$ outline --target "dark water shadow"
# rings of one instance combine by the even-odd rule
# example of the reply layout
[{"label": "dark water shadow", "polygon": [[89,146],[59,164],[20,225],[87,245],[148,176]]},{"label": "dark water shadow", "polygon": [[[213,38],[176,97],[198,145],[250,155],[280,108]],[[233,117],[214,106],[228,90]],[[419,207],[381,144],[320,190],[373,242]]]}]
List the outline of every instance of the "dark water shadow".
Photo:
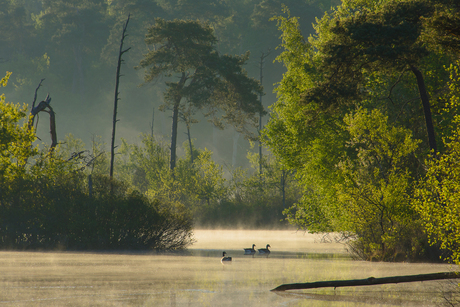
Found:
[{"label": "dark water shadow", "polygon": [[273,292],[282,297],[293,299],[313,300],[327,302],[344,302],[363,303],[371,305],[379,305],[402,306],[433,306],[433,302],[430,302],[418,300],[411,300],[406,297],[396,298],[379,297],[376,295],[372,296],[360,295],[353,295],[331,294],[321,294],[298,292],[292,291],[286,292]]},{"label": "dark water shadow", "polygon": [[[286,259],[298,259],[321,260],[353,260],[351,256],[347,254],[341,253],[305,253],[297,252],[277,251],[273,251],[268,255],[261,255],[257,254],[253,255],[244,255],[244,250],[225,250],[227,255],[238,258],[263,258]],[[222,250],[208,249],[193,249],[184,251],[177,255],[207,257],[216,257],[222,254]]]}]

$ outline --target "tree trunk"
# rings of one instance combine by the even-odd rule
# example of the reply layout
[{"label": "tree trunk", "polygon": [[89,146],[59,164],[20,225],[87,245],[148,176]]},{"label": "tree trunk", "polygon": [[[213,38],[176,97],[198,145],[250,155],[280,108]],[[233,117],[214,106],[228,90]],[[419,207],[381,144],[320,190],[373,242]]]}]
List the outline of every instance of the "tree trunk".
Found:
[{"label": "tree trunk", "polygon": [[286,172],[283,168],[282,172],[281,183],[282,195],[282,199],[283,209],[287,208],[286,207],[285,186],[286,188]]},{"label": "tree trunk", "polygon": [[412,71],[416,77],[419,91],[424,111],[425,118],[426,122],[426,126],[428,137],[430,149],[436,152],[437,150],[437,146],[436,142],[434,129],[432,121],[432,117],[430,107],[429,99],[424,81],[423,75],[417,67],[411,66]]},{"label": "tree trunk", "polygon": [[52,108],[52,107],[48,105],[49,112],[48,110],[48,112],[50,116],[50,131],[51,139],[50,152],[52,152],[56,146],[57,144],[57,137],[55,119],[55,113]]},{"label": "tree trunk", "polygon": [[183,72],[180,80],[177,87],[173,109],[172,120],[171,140],[170,153],[170,170],[173,171],[175,167],[176,163],[176,157],[177,137],[178,125],[179,111],[180,103],[182,98],[182,94],[181,92],[184,85],[187,79],[185,72]]},{"label": "tree trunk", "polygon": [[155,112],[155,108],[153,108],[152,116],[151,129],[151,138],[153,141],[154,135],[154,126]]},{"label": "tree trunk", "polygon": [[[121,65],[123,61],[122,56],[125,52],[129,51],[130,48],[123,50],[123,43],[126,36],[126,29],[130,18],[129,14],[122,31],[122,36],[119,49],[119,53],[117,67],[116,75],[115,94],[114,104],[113,119],[112,133],[111,146],[111,153],[110,172],[109,176],[112,180],[113,177],[114,161],[115,149],[115,137],[117,117],[118,96],[119,92],[119,84]],[[112,190],[112,184],[111,187]]]},{"label": "tree trunk", "polygon": [[232,166],[235,167],[236,167],[237,160],[238,148],[238,142],[240,134],[235,129],[233,136],[233,145],[232,162]]},{"label": "tree trunk", "polygon": [[88,192],[89,198],[92,198],[93,187],[92,178],[92,174],[89,174],[88,177]]},{"label": "tree trunk", "polygon": [[193,163],[194,162],[193,149],[191,137],[190,126],[191,125],[187,123],[187,134],[189,146],[190,154],[191,163]]},{"label": "tree trunk", "polygon": [[[260,180],[262,180],[263,167],[262,166],[262,145],[260,137],[261,137],[262,123],[262,112],[259,112],[259,125],[258,129],[259,143],[259,172]],[[262,86],[263,78],[263,71],[264,59],[269,56],[270,52],[270,49],[267,54],[262,53],[260,59],[260,66],[259,64],[260,72],[260,83]],[[263,107],[262,100],[263,93],[259,93],[259,100],[262,107]]]},{"label": "tree trunk", "polygon": [[176,163],[176,152],[177,140],[178,120],[180,98],[178,98],[174,104],[172,118],[172,130],[171,135],[170,156],[170,170],[174,170]]},{"label": "tree trunk", "polygon": [[283,284],[271,290],[272,291],[298,290],[299,289],[311,289],[316,288],[331,287],[360,286],[376,285],[392,283],[412,282],[421,281],[435,280],[448,279],[456,279],[460,278],[460,274],[457,272],[443,272],[441,273],[424,274],[416,275],[395,276],[391,277],[377,278],[371,277],[366,279],[350,280],[322,281],[319,282],[305,283]]}]

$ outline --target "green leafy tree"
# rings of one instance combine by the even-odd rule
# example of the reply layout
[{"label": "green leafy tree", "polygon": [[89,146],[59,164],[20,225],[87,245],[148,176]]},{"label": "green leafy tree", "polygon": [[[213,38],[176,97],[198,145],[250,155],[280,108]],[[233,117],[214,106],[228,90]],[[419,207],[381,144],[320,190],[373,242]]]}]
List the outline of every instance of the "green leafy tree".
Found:
[{"label": "green leafy tree", "polygon": [[[170,167],[172,171],[176,164],[176,155],[178,120],[181,109],[187,104],[193,105],[198,109],[206,109],[205,116],[211,116],[215,125],[222,126],[224,122],[234,125],[240,131],[249,131],[246,126],[250,124],[256,125],[256,114],[264,111],[257,98],[257,94],[262,90],[259,83],[254,79],[248,77],[242,66],[246,61],[249,55],[239,56],[220,55],[216,49],[217,40],[209,26],[196,21],[184,21],[180,20],[168,21],[157,18],[154,25],[148,31],[145,42],[149,45],[153,45],[154,49],[148,52],[138,67],[147,68],[144,80],[148,82],[154,81],[161,76],[168,77],[166,84],[167,88],[164,94],[165,101],[163,108],[172,108],[172,121]],[[221,119],[216,116],[218,111],[223,111]]]},{"label": "green leafy tree", "polygon": [[426,230],[430,235],[430,244],[439,244],[441,248],[449,252],[443,256],[457,264],[460,264],[460,248],[459,244],[460,236],[460,226],[458,216],[460,210],[458,197],[460,186],[459,187],[460,171],[458,166],[459,152],[460,152],[459,131],[457,130],[455,134],[455,138],[447,145],[447,150],[444,154],[440,154],[428,162],[428,170],[426,178],[420,185],[416,192],[417,198],[414,203],[422,219]]},{"label": "green leafy tree", "polygon": [[337,200],[334,190],[330,188],[337,182],[336,166],[340,157],[345,151],[344,144],[346,136],[340,124],[344,115],[339,112],[327,114],[319,111],[316,105],[299,103],[303,94],[310,88],[314,86],[318,76],[314,59],[314,50],[301,34],[298,18],[290,16],[286,8],[287,17],[277,17],[278,26],[282,33],[281,37],[283,50],[277,58],[286,68],[283,78],[278,84],[276,90],[279,101],[272,106],[272,115],[263,132],[265,142],[274,154],[287,169],[295,169],[302,183],[303,196],[299,202],[286,212],[289,221],[303,228],[307,228],[311,231],[327,232],[337,230],[333,221],[336,216]]},{"label": "green leafy tree", "polygon": [[[286,212],[290,221],[311,231],[340,231],[354,233],[359,238],[355,242],[363,258],[394,259],[397,253],[416,258],[423,254],[424,238],[417,221],[404,228],[406,221],[420,219],[410,204],[412,182],[422,177],[424,171],[415,156],[422,150],[436,150],[438,146],[434,138],[434,125],[430,126],[432,106],[427,98],[428,90],[437,104],[434,109],[439,112],[442,102],[438,91],[444,87],[445,75],[440,68],[452,60],[429,43],[423,33],[429,29],[428,22],[439,11],[448,11],[449,7],[442,1],[345,1],[336,10],[320,19],[315,26],[317,33],[306,42],[300,32],[297,18],[277,16],[278,26],[283,32],[281,36],[283,51],[277,59],[283,63],[287,70],[277,88],[278,101],[272,108],[274,113],[264,132],[266,142],[286,166],[296,169],[302,179],[304,195],[300,202]],[[363,144],[350,146],[358,137],[351,133],[350,119],[360,108],[380,110],[373,120],[383,126],[373,126],[368,122],[367,127],[361,131]],[[411,130],[414,140],[422,137],[422,125],[429,140],[416,148],[399,138],[400,145],[411,149],[401,161],[382,150],[388,146],[397,153],[399,149],[392,128],[406,134]],[[360,153],[374,154],[376,161],[392,160],[392,167],[385,167],[365,161],[354,151],[362,146]],[[364,128],[365,117],[357,117],[354,126]],[[369,219],[378,213],[376,207],[383,208],[383,219]],[[375,153],[365,147],[370,145],[383,148]],[[394,223],[395,231],[389,229],[388,224]],[[359,209],[364,210],[359,214],[351,214]],[[372,133],[377,133],[378,137],[372,138]],[[370,227],[364,232],[365,224]],[[398,246],[397,241],[405,242]],[[380,122],[385,119],[385,126]]]},{"label": "green leafy tree", "polygon": [[[26,170],[25,163],[29,158],[37,154],[37,148],[32,146],[35,136],[32,130],[28,129],[27,122],[23,121],[26,116],[26,106],[21,106],[11,103],[6,103],[4,93],[0,97],[0,154],[0,180],[5,181],[13,179],[25,175]],[[11,74],[8,72],[0,81],[0,86],[5,87]],[[20,122],[24,122],[22,126]]]},{"label": "green leafy tree", "polygon": [[[395,87],[401,82],[401,78],[406,78],[406,84],[410,84],[405,72],[412,72],[419,92],[409,94],[419,96],[423,106],[424,120],[429,142],[429,148],[437,150],[432,114],[432,107],[427,93],[428,89],[422,68],[429,74],[427,67],[434,45],[428,45],[422,34],[427,28],[424,21],[432,19],[436,7],[440,10],[448,10],[448,6],[443,6],[441,1],[436,5],[429,1],[346,1],[331,14],[327,14],[315,24],[317,34],[309,39],[309,43],[303,42],[296,19],[278,18],[280,28],[283,32],[283,46],[285,50],[278,58],[288,67],[288,71],[277,89],[283,104],[288,104],[294,94],[294,106],[302,110],[304,123],[315,129],[325,124],[332,125],[348,110],[372,101],[375,106],[382,108],[394,108],[394,112],[410,112],[406,118],[418,118],[417,108],[413,106],[407,107],[410,96],[399,97],[399,111],[394,105]],[[369,82],[376,78],[384,79],[392,76],[387,82],[386,92],[380,91],[380,99],[387,104],[376,104],[377,93],[369,87]],[[300,135],[305,139],[316,134],[310,129]],[[407,127],[419,126],[413,120]],[[437,54],[446,64],[449,60]],[[295,45],[303,44],[303,51]],[[282,106],[282,113],[290,109]],[[303,88],[297,84],[301,80]],[[278,125],[284,124],[275,120]],[[291,130],[292,125],[288,123]]]},{"label": "green leafy tree", "polygon": [[[185,158],[179,158],[176,167],[172,174],[169,170],[167,148],[165,144],[156,141],[155,138],[149,135],[142,135],[142,146],[131,145],[124,141],[120,153],[122,153],[122,160],[119,174],[120,178],[126,178],[131,184],[133,188],[139,190],[151,199],[159,199],[164,202],[177,203],[183,204],[194,213],[200,212],[202,206],[209,206],[211,202],[226,198],[227,190],[223,174],[222,167],[216,164],[212,159],[212,153],[207,150],[202,151],[194,149],[194,153],[196,157],[192,163],[190,151]],[[187,149],[189,146],[183,146]]]},{"label": "green leafy tree", "polygon": [[414,154],[421,141],[413,139],[411,131],[404,128],[389,125],[388,118],[376,110],[371,111],[360,110],[346,117],[344,121],[350,137],[347,146],[351,150],[350,155],[338,164],[338,171],[343,179],[335,186],[344,223],[341,228],[357,235],[359,239],[351,244],[363,259],[368,259],[393,260],[399,257],[418,258],[423,251],[423,231],[410,201],[413,189],[413,177],[411,173]]},{"label": "green leafy tree", "polygon": [[454,56],[458,56],[460,49],[460,4],[454,0],[445,0],[440,2],[432,17],[428,19],[424,20],[425,24],[425,28],[423,35],[425,40],[429,41],[430,45],[447,52]]},{"label": "green leafy tree", "polygon": [[141,137],[142,146],[127,143],[127,140],[122,140],[122,144],[119,151],[120,155],[120,166],[117,172],[120,178],[126,178],[126,181],[142,193],[147,193],[150,189],[156,193],[160,191],[165,176],[169,178],[168,165],[168,156],[167,147],[165,144],[158,141],[152,136],[144,134]]},{"label": "green leafy tree", "polygon": [[460,152],[460,116],[459,118],[460,99],[459,74],[460,70],[457,61],[456,65],[452,65],[446,69],[450,72],[449,92],[445,94],[447,101],[445,111],[451,120],[447,126],[450,131],[445,137],[446,146],[446,150],[427,160],[427,172],[425,177],[420,182],[415,191],[416,198],[413,201],[415,208],[419,213],[429,235],[430,242],[434,245],[438,245],[447,252],[444,257],[459,265],[460,261],[460,225],[458,217],[459,211],[460,168],[458,164]]},{"label": "green leafy tree", "polygon": [[259,172],[259,156],[255,153],[248,153],[248,158],[252,166],[252,170],[239,167],[234,169],[228,170],[232,178],[226,180],[226,186],[227,192],[225,197],[220,197],[210,204],[209,206],[203,207],[197,215],[198,223],[204,226],[212,226],[235,227],[235,225],[246,228],[277,228],[287,226],[282,216],[283,209],[294,204],[300,197],[301,190],[296,179],[294,177],[294,172],[285,170],[271,155],[265,155],[262,164],[264,179],[261,180]]},{"label": "green leafy tree", "polygon": [[298,18],[292,17],[291,19],[288,11],[288,18],[281,16],[276,18],[279,28],[282,32],[281,39],[281,47],[284,51],[275,59],[284,64],[287,70],[284,75],[282,80],[278,83],[276,90],[278,97],[278,102],[271,106],[273,113],[271,118],[263,132],[265,136],[264,141],[269,146],[276,156],[282,158],[284,164],[293,168],[301,168],[306,161],[301,153],[306,153],[304,145],[315,138],[316,134],[315,132],[319,132],[319,125],[312,126],[304,124],[304,119],[302,115],[309,109],[303,105],[298,103],[303,92],[313,85],[313,77],[310,71],[314,66],[311,59],[313,55],[313,50],[310,44],[307,43],[301,33]]},{"label": "green leafy tree", "polygon": [[448,11],[450,6],[444,5],[443,1],[407,0],[409,1],[387,1],[383,2],[353,1],[344,2],[332,16],[325,15],[318,23],[316,27],[318,35],[310,40],[311,44],[318,50],[315,55],[321,77],[314,86],[304,93],[302,101],[308,104],[315,104],[322,110],[329,112],[355,104],[370,94],[366,87],[370,73],[375,72],[391,74],[403,73],[407,71],[413,73],[418,90],[418,95],[422,103],[429,146],[431,150],[436,151],[435,125],[432,118],[432,106],[430,102],[426,81],[423,73],[425,62],[434,46],[428,45],[422,34],[426,28],[425,20],[431,20],[437,11]]},{"label": "green leafy tree", "polygon": [[212,160],[212,153],[208,150],[203,150],[198,156],[195,163],[197,171],[192,178],[194,185],[192,190],[188,191],[190,193],[195,193],[199,199],[205,201],[208,206],[210,205],[211,201],[221,200],[227,198],[227,189],[225,185],[226,180],[224,179],[223,168]]}]

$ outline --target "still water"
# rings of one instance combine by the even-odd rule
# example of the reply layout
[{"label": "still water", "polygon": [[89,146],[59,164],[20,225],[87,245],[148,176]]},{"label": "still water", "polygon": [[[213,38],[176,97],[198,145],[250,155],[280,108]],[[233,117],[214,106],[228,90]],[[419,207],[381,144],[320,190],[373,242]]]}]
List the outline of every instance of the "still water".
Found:
[{"label": "still water", "polygon": [[[455,281],[434,281],[359,287],[348,287],[333,289],[297,290],[278,293],[269,291],[283,283],[292,283],[393,276],[454,271],[456,267],[444,264],[379,263],[350,260],[343,245],[338,243],[320,243],[325,239],[315,235],[287,230],[277,231],[228,230],[195,230],[196,243],[185,252],[175,253],[138,253],[0,252],[0,306],[242,306],[246,305],[261,306],[443,306],[447,301],[441,296],[456,297]],[[256,243],[256,249],[271,245],[270,256],[244,255],[243,248],[248,248]],[[220,261],[223,250],[233,259],[231,264],[222,265]]]}]

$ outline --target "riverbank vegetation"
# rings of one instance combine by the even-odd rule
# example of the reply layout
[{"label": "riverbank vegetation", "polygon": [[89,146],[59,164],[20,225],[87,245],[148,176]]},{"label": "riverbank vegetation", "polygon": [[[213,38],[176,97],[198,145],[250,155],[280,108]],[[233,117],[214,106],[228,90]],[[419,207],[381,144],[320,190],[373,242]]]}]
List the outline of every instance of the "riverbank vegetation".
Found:
[{"label": "riverbank vegetation", "polygon": [[[86,150],[83,142],[68,134],[61,144],[51,150],[47,145],[42,148],[33,144],[36,137],[26,120],[27,108],[6,102],[3,94],[0,104],[2,118],[2,147],[0,165],[1,176],[0,221],[0,244],[2,248],[17,249],[65,249],[70,250],[115,249],[181,249],[192,243],[192,226],[212,227],[238,225],[248,228],[266,227],[275,228],[282,227],[282,204],[292,205],[295,201],[296,186],[292,174],[280,170],[275,161],[264,161],[264,171],[276,180],[261,181],[260,176],[248,176],[243,169],[234,169],[231,180],[225,179],[223,169],[212,160],[210,151],[194,149],[195,160],[192,164],[190,152],[186,157],[179,159],[174,171],[170,170],[168,147],[147,135],[142,136],[142,145],[129,144],[123,140],[116,166],[116,179],[111,180],[108,174],[108,158],[100,143],[94,140],[91,151]],[[289,196],[283,199],[281,189],[285,189]],[[10,74],[1,80],[6,85]]]},{"label": "riverbank vegetation", "polygon": [[[129,190],[123,182],[110,180],[107,172],[108,166],[106,156],[95,152],[98,160],[85,155],[85,151],[71,151],[78,147],[79,141],[69,139],[66,144],[55,148],[40,148],[33,144],[36,137],[26,118],[26,108],[12,103],[6,103],[3,94],[0,100],[1,131],[0,174],[0,247],[11,249],[67,249],[71,250],[118,249],[180,249],[191,243],[191,233],[192,223],[188,211],[180,206],[167,206],[156,200],[150,200],[135,190]],[[1,80],[4,87],[7,83],[9,74]]]},{"label": "riverbank vegetation", "polygon": [[[51,109],[47,99],[44,112],[71,115],[71,119],[57,119],[57,131],[78,116],[89,120],[73,126],[74,131],[83,131],[105,113],[105,93],[113,91],[111,68],[123,21],[131,13],[125,74],[120,80],[120,91],[130,93],[120,97],[119,114],[131,113],[133,127],[153,102],[162,111],[172,111],[170,142],[151,121],[151,131],[120,138],[116,150],[113,179],[108,178],[108,160],[103,139],[93,136],[88,147],[70,131],[56,143],[56,126],[52,130],[52,145],[40,145],[40,127],[29,120],[27,107],[6,102],[1,96],[0,239],[1,248],[124,249],[180,249],[193,242],[192,227],[281,228],[289,224],[314,233],[340,232],[354,255],[360,259],[392,261],[446,260],[460,262],[458,207],[459,103],[460,7],[454,0],[322,1],[259,1],[233,2],[159,1],[89,1],[82,3],[63,1],[5,1],[1,8],[4,32],[0,33],[0,63],[15,73],[2,79],[3,90],[17,101],[30,101],[36,81],[47,75],[45,84],[52,84],[52,101],[65,101]],[[263,77],[275,84],[276,102],[267,110],[261,100],[273,89],[262,82]],[[216,131],[232,126],[221,145],[219,150]],[[182,123],[187,133],[183,148],[177,145]],[[241,159],[240,133],[248,140]],[[263,50],[256,69],[248,63]],[[276,61],[265,66],[263,60],[271,52]],[[311,31],[301,24],[302,18],[315,25]],[[232,163],[216,159],[216,155],[232,158]],[[253,141],[261,142],[258,154]],[[249,76],[258,74],[259,80]]]}]

